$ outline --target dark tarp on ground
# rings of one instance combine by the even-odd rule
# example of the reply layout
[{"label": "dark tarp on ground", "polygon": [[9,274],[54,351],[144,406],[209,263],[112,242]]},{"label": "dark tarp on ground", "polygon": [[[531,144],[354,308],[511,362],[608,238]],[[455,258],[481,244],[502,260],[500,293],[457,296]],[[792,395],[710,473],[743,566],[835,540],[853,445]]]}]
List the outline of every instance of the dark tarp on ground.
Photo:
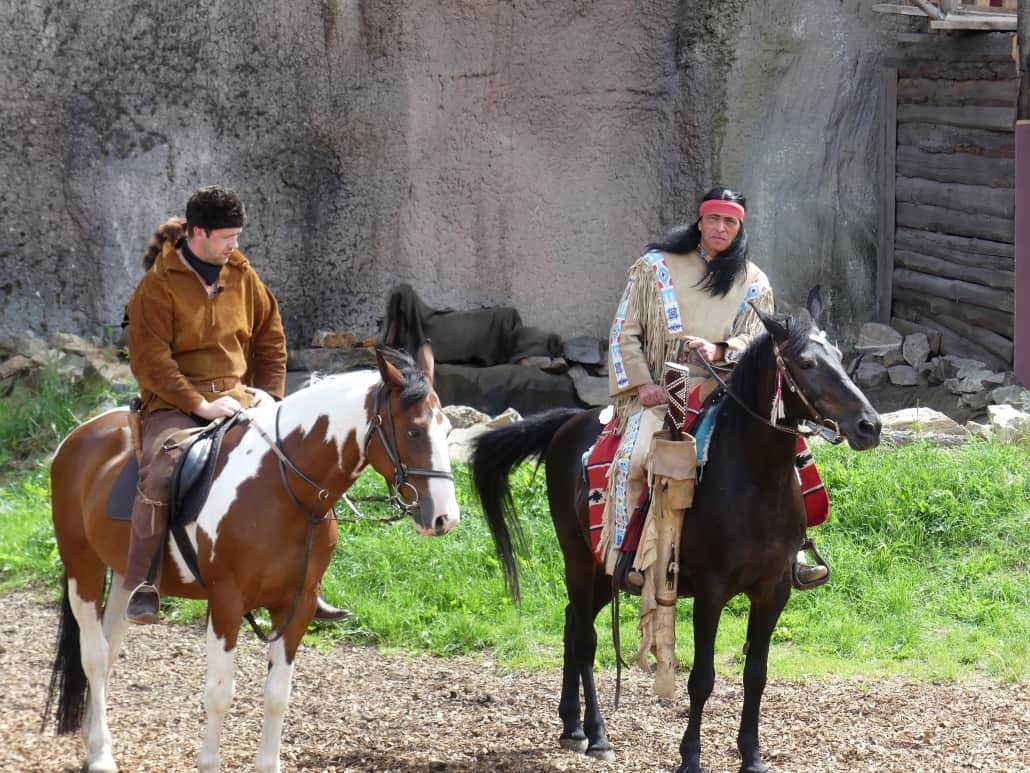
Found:
[{"label": "dark tarp on ground", "polygon": [[488,366],[515,362],[527,356],[561,356],[561,338],[555,334],[522,325],[517,309],[505,307],[460,311],[431,309],[420,299],[411,286],[403,283],[390,294],[383,326],[383,343],[413,354],[426,339],[431,340],[436,362]]},{"label": "dark tarp on ground", "polygon": [[443,405],[467,405],[494,416],[511,407],[524,416],[556,407],[584,407],[577,397],[572,380],[565,374],[549,374],[537,368],[508,364],[482,368],[464,365],[438,364],[435,370],[435,388]]}]

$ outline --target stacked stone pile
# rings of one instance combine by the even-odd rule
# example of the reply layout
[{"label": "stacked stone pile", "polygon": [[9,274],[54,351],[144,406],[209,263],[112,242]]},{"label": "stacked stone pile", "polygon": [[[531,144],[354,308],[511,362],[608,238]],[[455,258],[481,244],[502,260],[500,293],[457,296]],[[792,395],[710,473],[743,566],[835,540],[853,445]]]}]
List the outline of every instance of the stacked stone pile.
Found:
[{"label": "stacked stone pile", "polygon": [[956,396],[956,405],[980,411],[991,405],[1007,405],[1022,409],[1026,407],[1027,392],[1016,380],[1012,373],[995,371],[979,360],[940,354],[940,336],[931,337],[921,332],[903,335],[892,327],[877,323],[867,323],[862,328],[848,367],[859,387],[871,390],[890,384],[901,387],[942,386]]},{"label": "stacked stone pile", "polygon": [[0,340],[0,396],[9,397],[18,389],[38,386],[47,367],[53,365],[59,378],[64,381],[75,384],[81,383],[100,389],[108,389],[117,394],[135,393],[136,383],[129,368],[116,346],[66,333],[55,333],[48,341],[28,331],[24,335],[13,336]]}]

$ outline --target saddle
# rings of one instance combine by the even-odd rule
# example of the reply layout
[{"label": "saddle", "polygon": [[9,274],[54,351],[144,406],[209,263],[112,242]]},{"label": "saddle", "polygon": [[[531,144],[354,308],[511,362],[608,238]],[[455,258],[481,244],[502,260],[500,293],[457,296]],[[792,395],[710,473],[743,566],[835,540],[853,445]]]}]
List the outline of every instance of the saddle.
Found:
[{"label": "saddle", "polygon": [[[242,414],[238,413],[231,418],[214,421],[201,428],[185,430],[174,434],[164,444],[165,450],[181,449],[181,456],[173,471],[169,491],[169,530],[179,548],[185,562],[199,583],[203,586],[196,555],[185,529],[187,525],[195,521],[207,498],[213,479],[222,441],[226,433],[238,420]],[[130,521],[139,473],[138,457],[133,453],[125,463],[109,494],[106,513],[111,520]]]}]

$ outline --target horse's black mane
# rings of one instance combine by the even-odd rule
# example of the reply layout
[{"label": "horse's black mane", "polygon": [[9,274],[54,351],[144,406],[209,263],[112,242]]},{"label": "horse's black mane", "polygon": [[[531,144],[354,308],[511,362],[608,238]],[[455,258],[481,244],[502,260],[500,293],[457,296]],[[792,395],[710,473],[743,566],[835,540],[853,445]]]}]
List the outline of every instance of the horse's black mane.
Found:
[{"label": "horse's black mane", "polygon": [[399,396],[401,409],[405,409],[425,399],[428,395],[431,388],[422,371],[407,352],[382,345],[378,345],[377,349],[391,364],[398,368],[405,380]]},{"label": "horse's black mane", "polygon": [[[767,396],[758,394],[765,368],[773,367],[773,337],[766,331],[755,338],[736,365],[728,382],[732,392],[753,409],[764,415],[768,406],[759,405],[759,401]],[[783,356],[788,358],[795,355],[804,349],[814,325],[807,313],[797,317],[784,314],[773,316],[787,330],[787,336],[780,346],[780,351]]]}]

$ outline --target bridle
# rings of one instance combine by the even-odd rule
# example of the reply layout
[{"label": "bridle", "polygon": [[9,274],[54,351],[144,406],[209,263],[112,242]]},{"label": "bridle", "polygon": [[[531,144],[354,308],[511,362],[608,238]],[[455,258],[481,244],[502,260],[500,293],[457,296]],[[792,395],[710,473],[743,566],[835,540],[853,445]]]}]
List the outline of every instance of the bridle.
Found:
[{"label": "bridle", "polygon": [[[318,503],[331,502],[343,498],[355,513],[360,514],[344,493],[336,493],[319,485],[299,469],[283,452],[280,428],[281,402],[276,408],[274,425],[275,435],[274,439],[256,422],[250,422],[278,458],[282,484],[299,510],[304,514],[307,522],[304,553],[293,598],[287,613],[278,629],[270,634],[263,634],[250,611],[245,616],[258,638],[267,643],[273,642],[281,638],[293,616],[301,596],[310,558],[315,527],[331,518],[339,520],[333,503],[322,513],[313,512],[297,496],[287,481],[287,469],[317,491]],[[435,477],[453,480],[453,473],[433,469],[411,468],[401,462],[397,449],[396,432],[390,408],[391,390],[382,382],[375,392],[372,415],[367,426],[363,454],[366,461],[373,432],[379,437],[387,456],[394,468],[394,478],[389,497],[385,499],[391,503],[398,513],[392,518],[378,520],[393,521],[412,515],[421,505],[417,489],[406,479],[410,476]],[[379,410],[384,392],[386,393],[386,422]],[[405,501],[401,494],[402,487],[410,490],[412,497],[411,501]],[[362,499],[384,501],[382,497],[370,497]]]},{"label": "bridle", "polygon": [[[786,384],[790,392],[796,394],[811,416],[801,421],[809,424],[827,441],[836,445],[843,441],[838,422],[823,416],[801,390],[791,373],[775,339],[773,345],[773,353],[776,364],[776,379]],[[754,410],[735,394],[707,359],[699,354],[696,357],[720,385],[723,391],[751,416],[767,426],[779,431],[797,436],[805,434],[795,428],[781,425],[776,421],[771,421]]]},{"label": "bridle", "polygon": [[[409,467],[401,462],[397,448],[397,436],[390,405],[393,391],[383,382],[377,389],[374,397],[372,411],[366,431],[363,453],[367,461],[372,438],[377,436],[394,470],[394,480],[391,486],[388,500],[397,511],[404,515],[412,515],[420,506],[418,490],[408,481],[408,477],[441,478],[454,481],[451,472],[441,470]],[[380,410],[385,392],[385,422]],[[406,500],[402,495],[402,491],[410,492],[411,500]]]}]

